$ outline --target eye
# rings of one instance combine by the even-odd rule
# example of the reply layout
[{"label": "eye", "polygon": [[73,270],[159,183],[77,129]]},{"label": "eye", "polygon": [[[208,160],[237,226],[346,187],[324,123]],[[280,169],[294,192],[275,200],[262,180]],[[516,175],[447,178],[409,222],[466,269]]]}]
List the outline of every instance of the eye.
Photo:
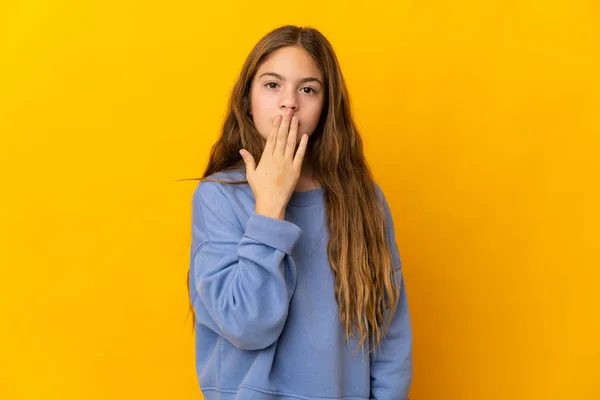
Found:
[{"label": "eye", "polygon": [[[317,93],[316,90],[311,87],[305,87],[301,89],[305,92],[303,93],[310,94],[315,94]],[[308,91],[304,90],[307,89],[308,89]]]},{"label": "eye", "polygon": [[[269,88],[270,89],[275,89],[278,85],[277,83],[273,82],[267,82],[264,86]],[[270,85],[275,85],[273,86]]]}]

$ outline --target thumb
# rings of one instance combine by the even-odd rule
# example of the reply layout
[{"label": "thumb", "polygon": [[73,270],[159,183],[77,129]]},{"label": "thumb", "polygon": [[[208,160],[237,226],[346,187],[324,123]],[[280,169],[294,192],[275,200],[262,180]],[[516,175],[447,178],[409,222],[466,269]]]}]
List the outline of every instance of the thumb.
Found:
[{"label": "thumb", "polygon": [[239,151],[246,165],[248,171],[254,171],[255,167],[255,161],[253,157],[250,153],[243,149]]}]

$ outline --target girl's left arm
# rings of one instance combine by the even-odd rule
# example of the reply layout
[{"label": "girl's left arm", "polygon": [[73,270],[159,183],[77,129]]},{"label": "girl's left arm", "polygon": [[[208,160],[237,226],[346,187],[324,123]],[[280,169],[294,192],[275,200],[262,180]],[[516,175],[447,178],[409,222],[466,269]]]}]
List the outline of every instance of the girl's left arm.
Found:
[{"label": "girl's left arm", "polygon": [[400,268],[397,272],[397,278],[399,282],[400,292],[399,302],[386,333],[375,354],[371,353],[371,389],[370,400],[407,400],[412,380],[413,371],[412,354],[412,336],[410,318],[405,287]]},{"label": "girl's left arm", "polygon": [[399,289],[399,299],[397,307],[386,332],[375,354],[371,353],[370,357],[371,371],[371,390],[370,399],[375,400],[407,400],[413,376],[412,347],[412,329],[405,285],[402,271],[399,251],[395,241],[395,236],[392,216],[387,202],[381,190],[378,186],[386,214],[388,233],[388,238],[396,271],[396,282]]}]

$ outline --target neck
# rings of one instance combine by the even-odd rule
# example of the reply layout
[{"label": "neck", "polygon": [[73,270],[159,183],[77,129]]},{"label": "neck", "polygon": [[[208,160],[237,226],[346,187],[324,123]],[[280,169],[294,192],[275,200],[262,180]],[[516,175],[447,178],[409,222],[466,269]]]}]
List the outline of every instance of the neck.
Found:
[{"label": "neck", "polygon": [[303,163],[300,175],[296,187],[295,191],[304,191],[314,189],[320,187],[320,184],[313,179],[313,169],[312,165],[310,161],[310,156],[309,158],[307,153],[303,159]]},{"label": "neck", "polygon": [[305,179],[309,179],[312,178],[313,172],[312,164],[311,163],[307,154],[303,160],[300,177]]}]

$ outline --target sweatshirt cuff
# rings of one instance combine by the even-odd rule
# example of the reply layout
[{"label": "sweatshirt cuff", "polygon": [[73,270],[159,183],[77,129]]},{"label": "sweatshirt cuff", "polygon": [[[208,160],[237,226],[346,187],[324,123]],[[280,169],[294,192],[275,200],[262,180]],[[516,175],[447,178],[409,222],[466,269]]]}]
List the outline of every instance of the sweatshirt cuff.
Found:
[{"label": "sweatshirt cuff", "polygon": [[276,248],[290,255],[292,254],[292,250],[302,234],[302,230],[296,225],[288,221],[271,218],[255,212],[252,212],[247,222],[245,235],[250,238],[274,248]]}]

